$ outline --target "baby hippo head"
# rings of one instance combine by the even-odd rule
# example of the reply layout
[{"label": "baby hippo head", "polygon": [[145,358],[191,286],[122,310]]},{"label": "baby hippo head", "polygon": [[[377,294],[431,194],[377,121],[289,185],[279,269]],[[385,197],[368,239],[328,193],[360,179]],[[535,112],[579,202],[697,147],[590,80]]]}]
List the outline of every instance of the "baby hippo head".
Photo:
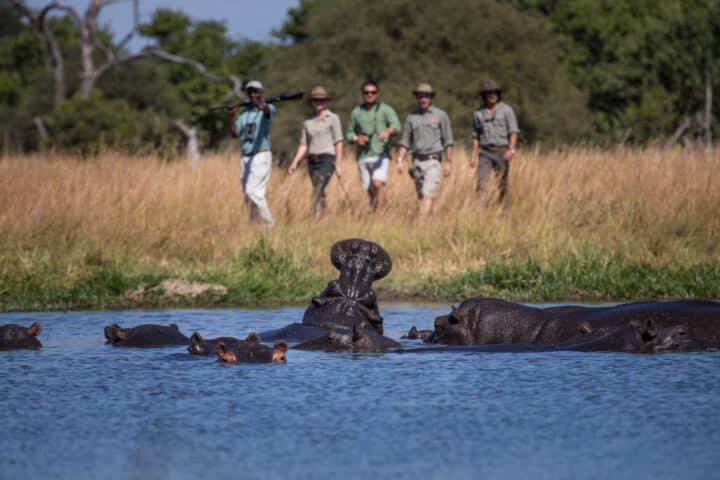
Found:
[{"label": "baby hippo head", "polygon": [[228,347],[223,341],[217,343],[216,350],[216,354],[220,362],[231,364],[244,363],[286,363],[286,359],[285,355],[288,349],[287,343],[283,340],[279,340],[272,348],[264,346],[256,342],[247,342],[232,348]]},{"label": "baby hippo head", "polygon": [[33,348],[37,348],[42,347],[41,342],[36,338],[40,333],[42,329],[40,324],[36,322],[29,327],[26,327],[13,324],[6,325],[0,327],[0,349]]},{"label": "baby hippo head", "polygon": [[459,346],[472,344],[473,334],[472,320],[473,316],[469,308],[459,308],[452,306],[450,314],[443,316],[437,317],[434,324],[435,330],[431,338],[433,343],[441,343],[447,345],[455,345]]}]

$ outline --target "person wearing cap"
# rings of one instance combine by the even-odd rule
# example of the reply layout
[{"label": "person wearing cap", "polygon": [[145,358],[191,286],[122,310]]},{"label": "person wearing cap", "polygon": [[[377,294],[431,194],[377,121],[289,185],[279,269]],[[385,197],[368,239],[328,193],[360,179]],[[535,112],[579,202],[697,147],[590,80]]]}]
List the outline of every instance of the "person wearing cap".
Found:
[{"label": "person wearing cap", "polygon": [[368,80],[362,86],[363,102],[352,110],[346,136],[347,142],[356,144],[356,152],[361,184],[364,190],[368,192],[370,203],[374,211],[384,212],[386,203],[384,188],[387,182],[389,167],[389,160],[390,138],[401,131],[399,119],[394,109],[385,103],[379,100],[379,87],[376,81]]},{"label": "person wearing cap", "polygon": [[470,160],[471,168],[478,164],[476,191],[484,203],[487,199],[487,189],[486,184],[492,170],[498,179],[499,203],[505,199],[507,192],[509,165],[515,154],[519,131],[516,117],[512,108],[502,101],[502,91],[499,85],[493,80],[485,80],[481,92],[485,104],[473,113],[472,148]]},{"label": "person wearing cap", "polygon": [[325,189],[335,171],[340,179],[342,175],[341,165],[343,145],[343,136],[339,116],[327,109],[327,103],[331,98],[323,86],[315,86],[311,91],[309,98],[313,111],[304,121],[298,148],[288,170],[289,175],[294,173],[303,157],[307,154],[308,162],[308,169],[313,188],[312,197],[312,213],[317,217],[326,211],[326,200]]},{"label": "person wearing cap", "polygon": [[274,222],[265,197],[266,190],[270,175],[272,163],[269,135],[275,108],[272,104],[266,104],[263,100],[263,86],[258,80],[252,80],[245,85],[245,91],[249,101],[248,105],[237,114],[239,107],[233,105],[227,109],[230,130],[233,137],[240,138],[241,144],[241,164],[240,175],[246,201],[249,205],[249,216],[251,222],[255,222],[259,217],[266,226],[273,226]]},{"label": "person wearing cap", "polygon": [[412,152],[412,163],[409,173],[414,180],[417,193],[420,200],[420,214],[422,218],[433,212],[434,206],[434,201],[438,194],[441,174],[441,161],[444,177],[450,176],[452,167],[453,137],[449,119],[446,113],[431,104],[435,94],[430,84],[420,83],[412,93],[416,97],[419,107],[408,115],[399,144],[400,148],[397,159],[397,172],[402,175],[404,158],[408,151]]}]

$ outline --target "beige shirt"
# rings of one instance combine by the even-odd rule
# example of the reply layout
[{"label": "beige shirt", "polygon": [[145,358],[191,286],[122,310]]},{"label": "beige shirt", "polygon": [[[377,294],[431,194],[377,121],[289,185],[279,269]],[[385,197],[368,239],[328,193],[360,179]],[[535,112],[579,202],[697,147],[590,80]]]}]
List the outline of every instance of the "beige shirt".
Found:
[{"label": "beige shirt", "polygon": [[342,141],[343,137],[341,125],[338,115],[326,109],[317,120],[312,115],[304,121],[300,140],[300,144],[309,146],[307,154],[311,155],[330,154],[335,155],[335,144]]}]

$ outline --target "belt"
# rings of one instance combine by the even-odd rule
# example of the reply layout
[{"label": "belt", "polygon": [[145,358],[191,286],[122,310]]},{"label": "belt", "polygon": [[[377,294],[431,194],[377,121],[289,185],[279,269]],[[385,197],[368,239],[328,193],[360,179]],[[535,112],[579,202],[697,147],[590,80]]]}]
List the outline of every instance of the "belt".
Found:
[{"label": "belt", "polygon": [[306,158],[310,161],[314,161],[321,160],[324,158],[328,157],[332,157],[334,160],[335,154],[325,153],[321,153],[323,154],[308,154]]},{"label": "belt", "polygon": [[509,146],[501,146],[487,145],[483,145],[485,146],[481,146],[481,149],[494,152],[501,152],[505,151],[509,149]]},{"label": "belt", "polygon": [[439,152],[435,152],[437,153],[423,154],[413,154],[413,158],[417,160],[423,161],[426,160],[441,160],[442,156],[443,155]]}]

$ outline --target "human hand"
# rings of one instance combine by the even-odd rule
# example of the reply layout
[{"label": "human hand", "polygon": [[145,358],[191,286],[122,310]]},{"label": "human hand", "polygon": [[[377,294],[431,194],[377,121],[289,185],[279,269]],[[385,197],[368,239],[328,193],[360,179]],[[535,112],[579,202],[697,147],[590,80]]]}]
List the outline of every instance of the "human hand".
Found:
[{"label": "human hand", "polygon": [[402,162],[397,162],[396,165],[396,170],[398,174],[402,174],[404,169],[403,170],[403,166]]},{"label": "human hand", "polygon": [[230,104],[232,105],[227,105],[225,108],[227,114],[234,117],[235,115],[239,110],[239,106],[236,104]]},{"label": "human hand", "polygon": [[297,164],[293,162],[289,167],[288,170],[288,174],[292,175],[297,169]]},{"label": "human hand", "polygon": [[359,136],[358,134],[356,141],[358,145],[363,146],[367,145],[369,141],[369,136],[368,136],[364,134],[360,134]]},{"label": "human hand", "polygon": [[513,150],[506,150],[503,155],[504,160],[509,161],[507,162],[511,161],[514,156]]},{"label": "human hand", "polygon": [[469,164],[470,168],[474,168],[475,167],[477,163],[477,159],[475,155],[471,156],[470,161],[469,159]]},{"label": "human hand", "polygon": [[383,140],[384,140],[390,137],[391,135],[391,133],[387,130],[389,129],[382,130],[384,131],[379,132],[378,137]]},{"label": "human hand", "polygon": [[451,173],[452,169],[452,163],[448,161],[445,161],[443,167],[443,172],[445,177],[449,177]]},{"label": "human hand", "polygon": [[335,174],[337,175],[338,179],[342,178],[342,168],[338,165],[336,165],[335,168]]}]

